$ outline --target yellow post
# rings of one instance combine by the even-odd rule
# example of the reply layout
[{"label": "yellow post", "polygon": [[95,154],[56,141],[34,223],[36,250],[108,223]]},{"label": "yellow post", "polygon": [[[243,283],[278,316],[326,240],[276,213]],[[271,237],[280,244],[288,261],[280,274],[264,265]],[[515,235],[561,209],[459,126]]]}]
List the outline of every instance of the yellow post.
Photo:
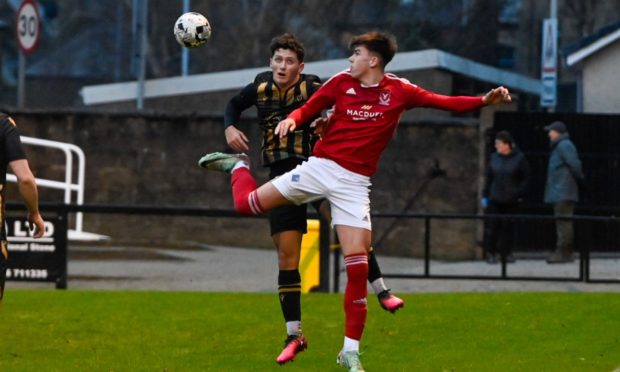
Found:
[{"label": "yellow post", "polygon": [[320,224],[319,220],[313,219],[307,221],[307,233],[303,236],[301,248],[300,263],[299,269],[302,281],[301,282],[301,293],[308,293],[320,284],[320,249],[319,244],[320,228]]}]

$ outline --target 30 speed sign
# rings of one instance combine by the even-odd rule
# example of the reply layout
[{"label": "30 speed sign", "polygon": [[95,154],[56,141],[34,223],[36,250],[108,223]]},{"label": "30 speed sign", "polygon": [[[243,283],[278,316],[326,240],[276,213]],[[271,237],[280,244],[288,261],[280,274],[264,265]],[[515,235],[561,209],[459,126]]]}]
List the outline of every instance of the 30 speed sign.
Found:
[{"label": "30 speed sign", "polygon": [[38,41],[40,32],[40,19],[36,3],[32,0],[24,0],[20,6],[17,13],[16,32],[20,48],[23,53],[29,53],[33,51]]}]

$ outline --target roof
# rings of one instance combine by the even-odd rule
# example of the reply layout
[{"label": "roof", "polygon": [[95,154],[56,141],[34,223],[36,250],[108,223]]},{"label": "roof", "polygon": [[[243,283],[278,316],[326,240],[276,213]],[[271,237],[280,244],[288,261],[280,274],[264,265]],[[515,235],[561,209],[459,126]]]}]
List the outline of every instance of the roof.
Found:
[{"label": "roof", "polygon": [[[475,79],[509,87],[523,92],[539,95],[541,90],[541,84],[539,80],[479,63],[436,49],[429,49],[420,51],[397,53],[393,60],[388,66],[387,72],[410,71],[437,68],[464,75]],[[265,67],[238,70],[148,80],[144,81],[144,98],[152,98],[190,94],[197,94],[242,88],[259,73],[265,71]],[[86,86],[80,91],[84,104],[90,105],[132,100],[137,99],[138,81]],[[337,60],[327,60],[315,62],[309,62],[305,64],[305,71],[315,74],[322,78],[328,78],[349,67],[347,60],[342,58]]]},{"label": "roof", "polygon": [[576,43],[570,46],[565,49],[565,55],[567,55],[566,61],[569,66],[576,64],[595,53],[620,39],[620,21],[618,21],[600,29],[594,33],[585,37]]}]

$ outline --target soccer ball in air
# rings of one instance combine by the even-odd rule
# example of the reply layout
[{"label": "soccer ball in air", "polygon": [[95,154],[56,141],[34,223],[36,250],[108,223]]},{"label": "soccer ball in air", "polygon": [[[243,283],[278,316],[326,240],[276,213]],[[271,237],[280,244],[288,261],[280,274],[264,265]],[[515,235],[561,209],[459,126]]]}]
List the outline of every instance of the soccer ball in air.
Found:
[{"label": "soccer ball in air", "polygon": [[181,46],[188,48],[195,48],[203,45],[207,42],[211,35],[211,28],[209,22],[206,17],[199,13],[195,12],[188,12],[180,16],[175,23],[174,28],[174,34],[177,41]]}]

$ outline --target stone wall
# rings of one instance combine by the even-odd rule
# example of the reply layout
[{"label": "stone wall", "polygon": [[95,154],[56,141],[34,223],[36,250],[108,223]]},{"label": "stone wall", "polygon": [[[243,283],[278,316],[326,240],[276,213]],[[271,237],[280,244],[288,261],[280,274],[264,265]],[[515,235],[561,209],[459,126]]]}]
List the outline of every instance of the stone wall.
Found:
[{"label": "stone wall", "polygon": [[[226,149],[221,116],[118,113],[38,112],[12,112],[23,135],[72,143],[84,149],[87,164],[86,171],[85,203],[92,204],[175,206],[232,209],[229,178],[222,174],[206,172],[197,166],[197,161],[205,152],[220,151]],[[439,122],[402,122],[393,141],[383,155],[378,173],[374,176],[371,197],[373,213],[400,213],[423,183],[436,158],[447,175],[432,180],[419,192],[408,212],[457,213],[474,213],[477,209],[480,134],[478,122],[473,119],[446,118]],[[214,244],[271,248],[267,219],[244,218],[151,217],[147,216],[86,214],[83,230],[110,236],[112,243],[165,245]],[[465,221],[434,221],[433,226],[433,256],[445,258],[472,258],[476,252],[475,224]],[[387,254],[409,256],[422,254],[424,223],[416,220],[398,221],[378,248]],[[25,146],[36,177],[60,180],[64,179],[64,157],[61,152]],[[259,130],[249,119],[240,126],[252,140],[251,156],[254,164],[259,164]],[[42,202],[59,202],[63,200],[63,192],[40,188]],[[393,220],[376,218],[374,222],[375,238],[380,237]],[[260,183],[267,179],[266,170],[255,165],[254,170]],[[9,190],[8,200],[17,198],[16,193]]]}]

